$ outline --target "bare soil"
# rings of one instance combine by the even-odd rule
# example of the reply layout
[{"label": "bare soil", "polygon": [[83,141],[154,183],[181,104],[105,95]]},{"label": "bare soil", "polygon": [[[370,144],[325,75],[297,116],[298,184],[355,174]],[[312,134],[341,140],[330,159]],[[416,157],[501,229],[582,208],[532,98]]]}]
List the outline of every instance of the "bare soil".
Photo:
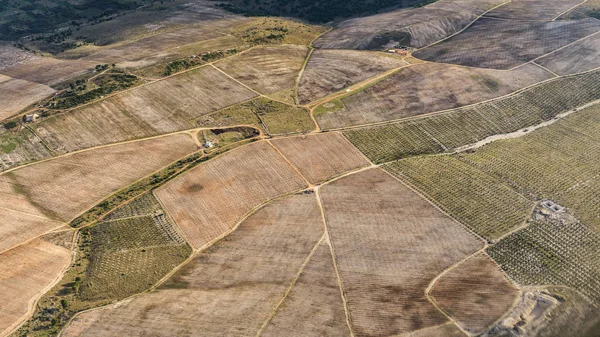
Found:
[{"label": "bare soil", "polygon": [[600,67],[600,34],[596,34],[573,44],[563,49],[557,51],[547,56],[535,61],[537,63],[547,68],[560,75],[565,75],[577,73],[595,69]]},{"label": "bare soil", "polygon": [[233,227],[246,213],[268,200],[306,187],[302,179],[275,149],[265,142],[259,142],[238,148],[193,169],[156,190],[156,195],[176,223],[182,230],[187,241],[195,248],[199,248],[223,234]]},{"label": "bare soil", "polygon": [[444,270],[482,247],[483,243],[457,223],[407,187],[379,169],[371,169],[339,179],[323,187],[321,192],[328,228],[344,287],[354,331],[357,336],[385,336],[396,335],[442,324],[448,321],[425,296],[425,290],[433,279]]},{"label": "bare soil", "polygon": [[14,79],[0,74],[0,91],[3,95],[0,95],[0,120],[7,118],[15,114],[24,108],[54,93],[55,90],[45,85],[18,79]]}]

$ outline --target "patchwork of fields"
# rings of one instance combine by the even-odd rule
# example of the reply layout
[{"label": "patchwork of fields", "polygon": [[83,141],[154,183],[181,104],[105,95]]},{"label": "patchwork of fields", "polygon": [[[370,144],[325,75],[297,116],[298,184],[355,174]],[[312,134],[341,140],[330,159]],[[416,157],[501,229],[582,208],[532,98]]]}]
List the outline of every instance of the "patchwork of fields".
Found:
[{"label": "patchwork of fields", "polygon": [[[230,1],[175,0],[123,6],[131,9],[75,19],[56,29],[0,45],[0,336],[207,336],[596,337],[600,331],[600,65],[600,3],[596,0],[436,0],[395,8],[320,25],[243,11]],[[280,5],[291,10],[309,4],[294,2]]]}]

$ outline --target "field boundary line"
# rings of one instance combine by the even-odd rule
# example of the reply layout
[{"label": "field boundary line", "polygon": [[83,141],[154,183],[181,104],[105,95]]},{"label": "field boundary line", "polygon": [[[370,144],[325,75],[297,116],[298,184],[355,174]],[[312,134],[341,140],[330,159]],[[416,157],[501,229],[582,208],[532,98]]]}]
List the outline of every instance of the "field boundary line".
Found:
[{"label": "field boundary line", "polygon": [[437,325],[427,327],[411,331],[401,335],[398,336],[400,337],[410,337],[414,336],[414,334],[439,328],[448,325],[456,325],[451,321],[447,321],[447,322]]},{"label": "field boundary line", "polygon": [[52,228],[47,231],[26,240],[15,245],[0,251],[0,255],[4,254],[19,247],[27,244],[48,234],[52,233],[58,229],[65,227],[65,231],[68,230],[75,230],[75,229],[71,227],[66,223],[63,223],[59,226],[57,226]]},{"label": "field boundary line", "polygon": [[46,216],[36,214],[18,210],[2,206],[0,206],[0,210],[1,209],[11,212],[14,212],[27,215],[38,218],[50,221],[52,222],[63,223],[62,221],[50,218]]},{"label": "field boundary line", "polygon": [[321,214],[324,230],[326,241],[329,246],[330,253],[337,280],[339,290],[343,305],[346,318],[346,323],[349,330],[350,337],[355,337],[352,325],[352,320],[349,307],[347,302],[346,294],[344,288],[343,278],[341,276],[337,262],[334,246],[329,231],[323,204],[320,194],[320,187],[330,182],[324,184],[319,186],[315,190],[315,194]]},{"label": "field boundary line", "polygon": [[54,156],[56,152],[50,148],[50,147],[46,142],[46,141],[39,136],[31,126],[27,125],[26,124],[25,129],[26,129],[32,133],[34,137],[36,137],[48,151],[52,156]]},{"label": "field boundary line", "polygon": [[[577,73],[569,74],[558,77],[554,77],[529,85],[507,94],[482,101],[474,103],[453,108],[435,111],[418,115],[376,122],[361,124],[329,129],[331,131],[342,131],[379,126],[398,123],[400,122],[411,121],[428,118],[434,116],[443,115],[464,109],[472,108],[481,105],[515,96],[534,87],[543,85],[549,82],[555,81],[564,78],[578,76],[600,70],[600,67]],[[532,62],[532,61],[520,65],[516,68]],[[598,32],[593,34],[600,34],[600,30]]]},{"label": "field boundary line", "polygon": [[[41,298],[52,289],[61,281],[73,262],[77,252],[77,247],[76,243],[78,238],[79,233],[76,228],[71,242],[72,246],[71,249],[64,248],[70,251],[70,257],[63,267],[59,274],[43,289],[36,294],[29,300],[27,305],[28,307],[27,312],[20,317],[18,321],[14,323],[2,332],[0,332],[0,337],[10,336],[20,328],[32,317]],[[51,232],[49,232],[34,238],[35,239]]]},{"label": "field boundary line", "polygon": [[307,188],[311,188],[315,186],[309,182],[307,178],[303,175],[295,165],[293,165],[289,159],[273,144],[268,140],[265,141],[283,158],[286,162],[305,182],[307,184]]},{"label": "field boundary line", "polygon": [[324,233],[311,250],[308,255],[303,262],[297,272],[295,276],[290,283],[288,287],[278,302],[259,329],[256,334],[256,337],[259,337],[269,325],[272,320],[278,312],[281,306],[287,298],[289,294],[295,286],[299,278],[303,273],[305,268],[308,264],[316,251],[321,245],[325,240],[327,234]]},{"label": "field boundary line", "polygon": [[545,71],[549,72],[551,74],[556,78],[557,78],[562,76],[545,67],[540,64],[535,62],[536,61],[531,61],[531,65],[532,64],[540,68]]},{"label": "field boundary line", "polygon": [[576,8],[588,2],[590,0],[584,0],[578,4],[562,12],[553,18],[551,21],[555,21],[561,17],[562,16],[570,12]]},{"label": "field boundary line", "polygon": [[[561,47],[551,51],[547,53],[537,57],[529,61],[522,64],[509,69],[507,70],[514,70],[529,63],[531,63],[543,58],[551,55],[561,50],[569,47],[586,39],[596,35],[600,34],[600,30],[599,30],[595,32],[576,40]],[[578,73],[564,75],[560,76],[563,77],[581,74],[589,72],[599,68],[596,68],[591,70],[585,71]]]},{"label": "field boundary line", "polygon": [[[451,215],[443,209],[438,204],[433,201],[434,199],[430,197],[419,189],[408,182],[403,180],[391,173],[383,167],[380,167],[380,169],[402,184],[425,200],[439,211],[458,224],[464,229],[470,233],[484,243],[484,248],[488,247],[488,240],[471,229],[468,226]],[[384,166],[395,161],[390,162],[379,164],[379,166]],[[402,173],[398,173],[399,175],[404,176]],[[448,155],[447,153],[443,155]]]},{"label": "field boundary line", "polygon": [[[466,26],[460,30],[442,39],[425,46],[417,49],[413,51],[413,53],[424,49],[433,46],[451,38],[463,32],[469,28],[476,22],[487,14],[487,13],[505,5],[512,2],[512,0],[508,0],[493,7],[487,10],[475,18]],[[420,60],[418,57],[412,56]]]}]

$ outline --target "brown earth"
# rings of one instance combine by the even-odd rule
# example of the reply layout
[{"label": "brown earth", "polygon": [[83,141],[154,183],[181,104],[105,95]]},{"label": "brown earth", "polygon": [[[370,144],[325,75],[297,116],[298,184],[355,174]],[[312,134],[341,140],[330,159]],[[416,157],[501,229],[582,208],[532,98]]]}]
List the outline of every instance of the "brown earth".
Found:
[{"label": "brown earth", "polygon": [[328,228],[344,287],[354,331],[357,336],[385,336],[396,335],[442,324],[448,320],[425,296],[425,290],[431,281],[444,270],[482,247],[483,243],[457,223],[407,187],[379,169],[371,169],[335,181],[323,187],[321,193]]},{"label": "brown earth", "polygon": [[305,183],[297,173],[272,146],[265,142],[259,142],[238,148],[199,166],[174,179],[157,190],[155,194],[183,232],[185,237],[192,247],[199,248],[225,233],[235,225],[245,214],[269,199],[305,188]]}]

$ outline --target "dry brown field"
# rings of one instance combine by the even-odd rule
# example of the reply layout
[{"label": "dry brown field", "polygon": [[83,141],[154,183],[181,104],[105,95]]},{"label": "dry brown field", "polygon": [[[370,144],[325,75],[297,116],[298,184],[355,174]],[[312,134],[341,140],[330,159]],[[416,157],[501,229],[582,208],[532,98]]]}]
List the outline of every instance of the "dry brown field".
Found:
[{"label": "dry brown field", "polygon": [[306,104],[317,99],[339,91],[353,84],[367,79],[385,71],[409,64],[398,56],[372,52],[344,50],[315,50],[312,54],[303,73],[299,83],[298,94],[298,99],[300,104]]},{"label": "dry brown field", "polygon": [[255,335],[279,302],[304,262],[323,234],[323,226],[318,205],[314,196],[305,194],[287,197],[276,201],[264,207],[244,221],[237,230],[193,259],[157,290],[117,305],[81,314],[63,331],[63,336],[194,336],[244,336]]},{"label": "dry brown field", "polygon": [[17,247],[0,255],[0,304],[0,336],[16,327],[26,317],[28,312],[33,305],[34,300],[44,292],[60,274],[62,270],[69,265],[71,258],[70,250],[39,239],[37,239]]},{"label": "dry brown field", "polygon": [[386,336],[397,335],[445,323],[448,319],[425,297],[425,290],[435,277],[447,268],[480,249],[484,244],[459,224],[433,206],[427,201],[380,169],[371,169],[335,181],[323,187],[321,193],[328,228],[348,303],[350,318],[356,336]]},{"label": "dry brown field", "polygon": [[320,134],[276,139],[270,141],[300,172],[310,183],[315,184],[338,175],[361,167],[368,166],[369,162],[365,158],[348,140],[339,133],[332,132]]},{"label": "dry brown field", "polygon": [[0,252],[2,252],[50,230],[61,226],[62,224],[57,221],[43,217],[21,212],[3,208],[0,208],[0,217],[2,220],[0,223]]},{"label": "dry brown field", "polygon": [[263,46],[254,48],[240,55],[228,58],[217,63],[216,66],[231,76],[262,94],[272,96],[272,98],[282,100],[293,103],[293,91],[297,77],[303,65],[309,49],[305,46],[295,45],[279,45],[277,46]]},{"label": "dry brown field", "polygon": [[18,79],[13,79],[6,76],[0,75],[0,91],[3,95],[0,95],[0,120],[7,118],[15,114],[24,108],[54,93],[55,90],[45,85]]},{"label": "dry brown field", "polygon": [[579,4],[585,0],[512,0],[512,1],[493,10],[484,15],[488,17],[503,19],[528,20],[551,20],[560,14]]},{"label": "dry brown field", "polygon": [[315,41],[314,46],[318,48],[333,49],[380,49],[389,44],[394,45],[398,43],[420,48],[442,39],[461,30],[486,11],[505,1],[502,0],[442,0],[422,8],[410,9],[403,9],[371,16],[346,20],[342,22],[333,30]]},{"label": "dry brown field", "polygon": [[55,159],[28,166],[6,173],[4,177],[12,178],[16,193],[27,198],[32,203],[53,218],[66,221],[98,202],[102,198],[139,179],[196,150],[197,147],[189,135],[179,134],[169,136],[105,147],[63,156]]},{"label": "dry brown field", "polygon": [[596,16],[600,7],[600,0],[589,0],[584,2],[580,5],[573,9],[568,12],[561,15],[559,19],[563,20],[582,19],[580,18],[594,17]]},{"label": "dry brown field", "polygon": [[317,115],[317,120],[323,129],[343,127],[392,120],[464,106],[508,94],[524,87],[554,77],[550,73],[534,65],[526,65],[512,71],[501,71],[485,69],[477,69],[444,64],[427,63],[412,66],[405,68],[362,91],[346,97],[341,100],[343,107],[335,107],[324,113]]},{"label": "dry brown field", "polygon": [[565,75],[577,73],[595,69],[600,67],[600,34],[596,34],[573,44],[563,49],[557,51],[536,61],[535,62],[543,66],[560,75]]},{"label": "dry brown field", "polygon": [[276,314],[261,335],[274,337],[283,336],[297,337],[314,336],[329,336],[334,337],[350,335],[347,323],[342,299],[334,267],[329,245],[324,241],[319,246],[302,272],[291,291],[278,309]]},{"label": "dry brown field", "polygon": [[453,323],[448,323],[437,327],[426,329],[421,330],[414,333],[406,336],[407,337],[466,337],[468,336],[457,327]]},{"label": "dry brown field", "polygon": [[193,248],[199,248],[228,231],[247,213],[264,202],[281,195],[299,190],[306,186],[303,180],[275,149],[266,142],[258,142],[236,149],[196,167],[158,189],[155,194],[167,211],[183,231],[185,237]]},{"label": "dry brown field", "polygon": [[106,99],[48,119],[35,125],[39,135],[57,152],[66,152],[120,141],[136,139],[193,127],[191,119],[250,98],[256,95],[211,67],[203,67],[121,93]]},{"label": "dry brown field", "polygon": [[461,325],[463,329],[473,334],[483,333],[497,320],[501,318],[512,308],[513,304],[519,295],[519,291],[513,286],[493,260],[483,253],[470,258],[441,277],[431,290],[430,295],[441,308]]},{"label": "dry brown field", "polygon": [[89,61],[77,60],[63,60],[47,57],[35,58],[23,63],[17,64],[0,70],[0,74],[15,78],[46,85],[54,85],[87,72],[93,69],[97,63]]},{"label": "dry brown field", "polygon": [[433,46],[417,51],[413,55],[418,58],[428,61],[457,64],[468,66],[499,69],[509,69],[523,64],[583,38],[600,30],[600,20],[590,18],[581,20],[567,21],[552,21],[548,22],[534,21],[503,20],[484,17],[478,20],[471,26],[463,32]]}]

